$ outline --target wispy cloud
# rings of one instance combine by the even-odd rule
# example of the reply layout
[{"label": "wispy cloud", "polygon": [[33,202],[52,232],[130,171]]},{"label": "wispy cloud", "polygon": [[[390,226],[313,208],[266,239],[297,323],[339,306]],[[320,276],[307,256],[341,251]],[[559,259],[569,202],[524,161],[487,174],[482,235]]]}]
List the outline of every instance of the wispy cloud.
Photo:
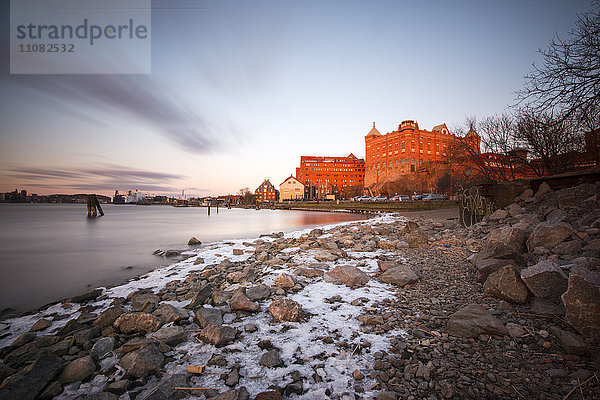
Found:
[{"label": "wispy cloud", "polygon": [[4,176],[20,185],[28,187],[58,191],[74,192],[73,191],[110,193],[117,189],[135,189],[147,192],[171,193],[180,191],[181,187],[176,183],[187,176],[168,173],[130,168],[113,164],[103,164],[95,168],[83,169],[58,169],[26,168],[14,167],[5,169]]},{"label": "wispy cloud", "polygon": [[103,75],[80,76],[74,75],[11,75],[9,80],[20,85],[42,93],[60,102],[63,108],[77,118],[85,119],[86,111],[91,112],[92,119],[98,118],[98,115],[110,115],[117,116],[121,119],[129,119],[146,124],[148,128],[156,131],[185,151],[198,154],[216,149],[219,145],[222,134],[217,127],[218,123],[214,121],[201,110],[192,108],[179,99],[160,85],[156,80],[149,76]]}]

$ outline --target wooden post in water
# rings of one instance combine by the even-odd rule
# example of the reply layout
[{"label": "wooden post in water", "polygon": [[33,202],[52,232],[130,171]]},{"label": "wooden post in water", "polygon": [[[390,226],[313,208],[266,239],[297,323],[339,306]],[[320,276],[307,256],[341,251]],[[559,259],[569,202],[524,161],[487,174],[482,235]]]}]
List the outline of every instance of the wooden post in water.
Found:
[{"label": "wooden post in water", "polygon": [[100,215],[101,216],[105,215],[104,214],[96,195],[92,194],[87,196],[87,216],[88,218],[92,218],[97,217],[98,211]]},{"label": "wooden post in water", "polygon": [[217,201],[216,206],[217,213],[219,213],[219,204]]},{"label": "wooden post in water", "polygon": [[210,207],[211,209],[211,205],[212,204],[208,203],[208,216],[210,216],[210,211],[211,213]]}]

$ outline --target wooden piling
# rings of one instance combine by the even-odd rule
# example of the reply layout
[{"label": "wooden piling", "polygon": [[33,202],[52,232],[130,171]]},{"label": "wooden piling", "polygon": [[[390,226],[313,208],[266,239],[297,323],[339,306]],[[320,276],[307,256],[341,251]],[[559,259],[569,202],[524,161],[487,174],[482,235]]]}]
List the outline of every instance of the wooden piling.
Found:
[{"label": "wooden piling", "polygon": [[98,216],[98,212],[103,217],[104,213],[98,200],[96,195],[92,194],[87,196],[87,217],[90,218],[94,218]]}]

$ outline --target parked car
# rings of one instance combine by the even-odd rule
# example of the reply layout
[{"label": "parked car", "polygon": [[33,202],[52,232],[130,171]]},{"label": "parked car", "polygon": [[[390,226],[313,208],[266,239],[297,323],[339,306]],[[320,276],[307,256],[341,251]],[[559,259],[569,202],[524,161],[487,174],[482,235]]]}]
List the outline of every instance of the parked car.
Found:
[{"label": "parked car", "polygon": [[414,195],[412,198],[412,200],[417,200],[415,201],[421,200],[426,196],[428,195],[425,194],[417,194],[419,195]]},{"label": "parked car", "polygon": [[360,201],[358,202],[370,201],[371,199],[371,197],[367,196],[355,196],[353,199],[353,201]]},{"label": "parked car", "polygon": [[410,197],[406,195],[397,195],[392,198],[393,201],[410,201]]},{"label": "parked car", "polygon": [[386,196],[377,196],[373,198],[372,197],[372,201],[386,201],[388,200]]},{"label": "parked car", "polygon": [[423,197],[422,200],[426,201],[443,200],[447,200],[447,196],[443,194],[431,194]]}]

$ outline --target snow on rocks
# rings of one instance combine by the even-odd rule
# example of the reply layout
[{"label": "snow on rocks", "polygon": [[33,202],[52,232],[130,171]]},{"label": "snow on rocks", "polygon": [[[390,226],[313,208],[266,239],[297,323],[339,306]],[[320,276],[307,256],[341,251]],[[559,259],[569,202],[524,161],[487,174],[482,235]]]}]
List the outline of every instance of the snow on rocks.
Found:
[{"label": "snow on rocks", "polygon": [[[2,321],[0,376],[11,376],[0,389],[18,392],[35,380],[33,396],[65,398],[186,398],[240,399],[319,398],[345,399],[374,398],[449,398],[460,392],[474,398],[565,395],[573,376],[588,378],[591,369],[586,362],[582,340],[548,328],[540,321],[517,314],[515,306],[485,296],[466,257],[480,247],[472,232],[456,227],[456,219],[431,220],[420,218],[410,221],[396,215],[383,215],[371,220],[244,240],[205,244],[183,253],[186,258],[117,287],[103,290],[78,303],[63,302],[34,314]],[[450,334],[458,311],[471,303],[480,313],[478,318],[492,325],[461,338]],[[567,348],[578,364],[552,364],[553,373],[539,355],[549,348],[554,352]],[[72,362],[85,364],[85,376],[62,380],[58,378]],[[508,211],[502,222],[528,215],[527,207]],[[510,258],[516,281],[523,261],[515,257]],[[385,277],[391,270],[396,275],[410,275],[407,283]],[[492,254],[514,254],[515,249],[506,247]],[[42,318],[46,327],[27,332]],[[598,394],[597,388],[585,388],[588,398]],[[517,391],[507,392],[507,378]],[[585,238],[580,245],[592,245]],[[47,365],[45,372],[38,365]]]}]

